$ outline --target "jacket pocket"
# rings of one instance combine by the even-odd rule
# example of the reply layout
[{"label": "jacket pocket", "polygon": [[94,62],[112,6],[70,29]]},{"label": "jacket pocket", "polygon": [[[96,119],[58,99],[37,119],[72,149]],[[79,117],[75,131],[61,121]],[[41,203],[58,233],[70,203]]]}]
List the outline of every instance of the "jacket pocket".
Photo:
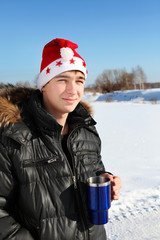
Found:
[{"label": "jacket pocket", "polygon": [[37,159],[33,160],[31,159],[27,159],[23,161],[23,167],[39,166],[47,164],[56,163],[58,159],[57,155],[56,157],[44,158],[46,159],[42,158],[44,159]]},{"label": "jacket pocket", "polygon": [[86,165],[91,165],[97,163],[98,159],[98,155],[97,152],[91,151],[84,151],[82,152],[78,154],[77,154],[79,161],[81,161],[83,165],[88,166]]}]

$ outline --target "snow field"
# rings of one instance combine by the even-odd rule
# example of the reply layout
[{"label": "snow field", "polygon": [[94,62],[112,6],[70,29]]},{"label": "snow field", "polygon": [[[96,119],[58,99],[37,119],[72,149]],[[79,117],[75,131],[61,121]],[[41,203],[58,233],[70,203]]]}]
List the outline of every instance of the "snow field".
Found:
[{"label": "snow field", "polygon": [[[109,223],[105,225],[107,230],[108,240],[160,240],[160,105],[158,104],[144,103],[136,101],[136,104],[132,101],[122,102],[112,102],[96,101],[96,96],[93,100],[90,95],[88,99],[93,108],[94,114],[94,118],[97,122],[97,129],[102,141],[102,159],[107,170],[121,177],[122,181],[122,188],[119,201],[112,201],[112,205],[109,211]],[[157,90],[150,93],[147,89],[147,94],[153,96],[155,91],[157,98]],[[85,100],[87,100],[87,95],[85,95]]]}]

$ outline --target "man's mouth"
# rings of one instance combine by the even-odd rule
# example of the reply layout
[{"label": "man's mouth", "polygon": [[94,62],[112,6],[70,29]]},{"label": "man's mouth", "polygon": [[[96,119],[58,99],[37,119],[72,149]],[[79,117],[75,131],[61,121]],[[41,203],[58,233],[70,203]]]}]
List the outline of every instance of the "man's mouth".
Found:
[{"label": "man's mouth", "polygon": [[75,102],[76,100],[77,99],[64,98],[63,99],[64,101],[68,103],[72,103],[71,104]]}]

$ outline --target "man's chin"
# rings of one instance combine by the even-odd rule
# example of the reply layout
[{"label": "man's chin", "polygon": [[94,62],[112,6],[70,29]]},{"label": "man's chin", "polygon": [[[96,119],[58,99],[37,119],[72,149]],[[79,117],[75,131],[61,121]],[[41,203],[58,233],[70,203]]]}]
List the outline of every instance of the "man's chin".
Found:
[{"label": "man's chin", "polygon": [[71,106],[70,104],[70,106],[66,106],[65,108],[65,112],[68,113],[73,112],[78,104],[78,103],[75,104]]}]

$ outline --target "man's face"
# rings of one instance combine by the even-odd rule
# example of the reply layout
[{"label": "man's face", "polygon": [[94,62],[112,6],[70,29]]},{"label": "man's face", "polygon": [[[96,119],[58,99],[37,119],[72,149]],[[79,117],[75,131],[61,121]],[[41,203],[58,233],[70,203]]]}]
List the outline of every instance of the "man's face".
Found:
[{"label": "man's face", "polygon": [[84,88],[85,78],[83,73],[79,71],[68,71],[60,74],[56,76],[51,80],[44,86],[42,88],[44,105],[45,105],[47,111],[55,116],[55,118],[63,114],[67,114],[70,112],[72,112],[80,101],[82,97],[84,90]]}]

